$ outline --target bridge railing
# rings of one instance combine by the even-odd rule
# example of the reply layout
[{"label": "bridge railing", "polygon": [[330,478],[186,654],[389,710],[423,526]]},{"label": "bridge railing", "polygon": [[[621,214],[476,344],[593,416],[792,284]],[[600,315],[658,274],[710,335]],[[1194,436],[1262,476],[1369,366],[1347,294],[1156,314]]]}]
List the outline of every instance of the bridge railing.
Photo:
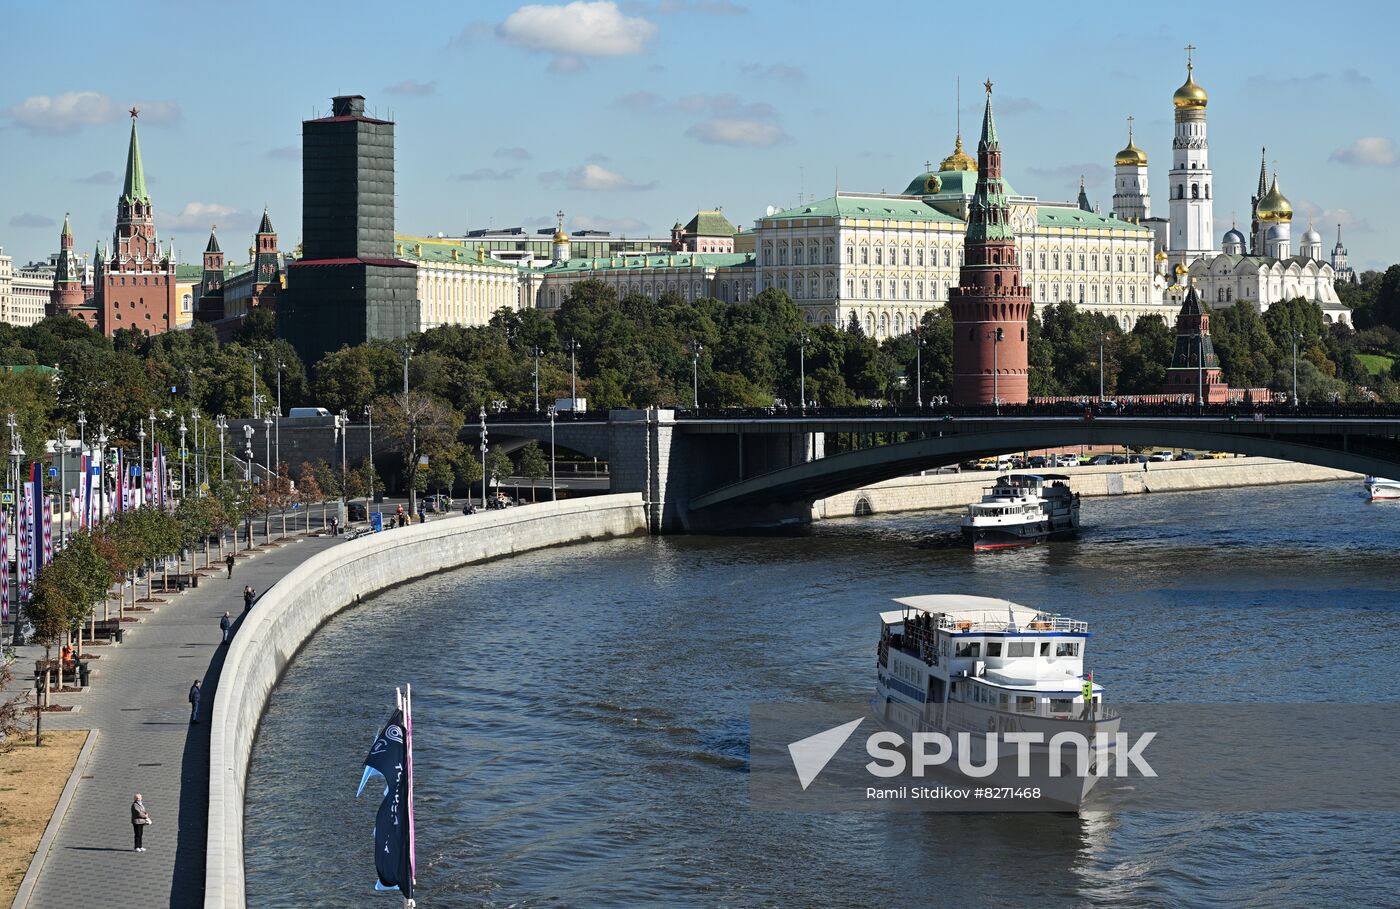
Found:
[{"label": "bridge railing", "polygon": [[1400,419],[1400,405],[1375,403],[1363,404],[1303,404],[1297,407],[1277,404],[1216,404],[1201,406],[1190,404],[1127,404],[1089,399],[1084,401],[1013,405],[977,405],[973,406],[935,405],[918,406],[886,404],[853,407],[809,407],[805,409],[787,407],[676,409],[677,419],[687,420],[879,418],[963,418],[1089,417],[1100,418],[1125,417],[1233,419],[1279,418]]}]

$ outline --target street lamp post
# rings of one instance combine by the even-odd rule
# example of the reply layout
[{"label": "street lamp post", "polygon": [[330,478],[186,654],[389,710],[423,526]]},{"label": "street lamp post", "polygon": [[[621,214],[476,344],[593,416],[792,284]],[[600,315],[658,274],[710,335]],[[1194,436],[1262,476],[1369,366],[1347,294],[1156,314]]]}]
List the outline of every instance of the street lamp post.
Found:
[{"label": "street lamp post", "polygon": [[368,430],[369,462],[369,468],[367,480],[369,485],[369,496],[367,500],[366,510],[368,514],[369,504],[374,501],[374,482],[375,478],[374,457],[372,412],[371,405],[365,405],[364,412],[367,420]]},{"label": "street lamp post", "polygon": [[581,346],[576,339],[571,339],[568,344],[571,362],[571,394],[570,411],[577,411],[576,366],[576,355]]},{"label": "street lamp post", "polygon": [[228,427],[226,416],[220,413],[216,418],[215,425],[219,434],[220,456],[219,460],[221,481],[225,480],[225,433]]},{"label": "street lamp post", "polygon": [[66,428],[60,427],[56,433],[56,443],[55,453],[57,464],[59,481],[57,498],[60,503],[60,546],[66,545],[67,535],[66,527],[67,503],[66,476],[66,458],[68,438]]},{"label": "street lamp post", "polygon": [[532,348],[532,355],[534,359],[534,410],[536,414],[540,413],[539,372],[539,367],[540,359],[543,353],[540,347],[536,346]]},{"label": "street lamp post", "polygon": [[287,368],[285,362],[279,359],[276,364],[277,373],[276,400],[277,407],[275,415],[276,426],[274,447],[276,456],[276,463],[280,466],[280,420],[282,413],[282,399],[281,388],[282,374]]},{"label": "street lamp post", "polygon": [[137,496],[144,504],[144,497],[145,481],[149,478],[146,476],[145,453],[145,442],[147,435],[144,424],[138,423],[139,458],[138,465],[138,470],[142,480],[137,490]]},{"label": "street lamp post", "polygon": [[916,345],[916,401],[917,407],[921,410],[923,405],[922,390],[922,372],[921,359],[922,347],[924,343],[920,327],[914,330]]},{"label": "street lamp post", "polygon": [[[13,486],[14,512],[15,520],[12,525],[12,533],[18,539],[19,530],[18,526],[19,502],[21,493],[20,478],[20,466],[24,453],[20,440],[15,413],[9,413],[7,423],[11,436],[11,462]],[[15,625],[11,640],[13,641],[17,638],[20,625],[20,609],[14,609]],[[0,570],[8,571],[8,565],[0,566]]]},{"label": "street lamp post", "polygon": [[414,353],[412,346],[406,343],[401,347],[401,351],[403,362],[403,370],[402,377],[403,393],[407,395],[409,388],[409,363]]},{"label": "street lamp post", "polygon": [[197,409],[192,411],[194,446],[194,482],[201,496],[204,484],[201,476],[201,455],[203,451],[200,433],[200,413]]},{"label": "street lamp post", "polygon": [[[251,497],[252,493],[252,467],[254,455],[252,444],[255,431],[251,423],[244,426],[245,438],[245,484],[246,494]],[[247,548],[251,549],[253,542],[253,537],[251,527],[251,500],[249,506],[245,511],[245,536]]]},{"label": "street lamp post", "polygon": [[999,416],[999,370],[998,355],[999,345],[1004,339],[1004,329],[997,328],[993,331],[988,331],[987,338],[993,341],[993,352],[994,356],[993,371],[993,401],[996,412]]},{"label": "street lamp post", "polygon": [[182,417],[179,424],[180,444],[180,449],[179,453],[181,468],[181,475],[180,498],[183,499],[186,495],[187,488],[186,484],[187,478],[186,464],[187,458],[186,436],[187,432],[187,427],[184,418]]},{"label": "street lamp post", "polygon": [[253,411],[252,416],[255,420],[259,418],[259,407],[257,389],[257,364],[261,359],[261,354],[257,351],[252,351],[250,358],[250,365],[252,380],[252,397]]},{"label": "street lamp post", "polygon": [[550,457],[551,495],[551,502],[557,501],[556,470],[555,427],[556,411],[556,407],[552,404],[548,409],[548,413],[550,424],[550,444],[551,448]]},{"label": "street lamp post", "polygon": [[1101,331],[1098,336],[1099,346],[1099,355],[1098,359],[1099,373],[1099,401],[1102,402],[1105,396],[1104,363],[1105,334]]},{"label": "street lamp post", "polygon": [[1293,358],[1292,391],[1292,404],[1295,409],[1299,406],[1298,387],[1298,346],[1303,337],[1302,333],[1294,333],[1292,348]]},{"label": "street lamp post", "polygon": [[265,479],[271,476],[272,471],[270,458],[271,458],[272,427],[274,422],[271,417],[264,416],[263,421],[265,429]]},{"label": "street lamp post", "polygon": [[799,364],[800,374],[799,381],[800,403],[801,411],[805,414],[807,407],[807,401],[805,393],[805,348],[810,340],[809,336],[802,332],[799,336]]},{"label": "street lamp post", "polygon": [[488,448],[488,436],[486,422],[486,410],[483,404],[480,410],[479,416],[480,420],[480,449],[482,468],[482,505],[483,511],[487,506],[487,493],[488,479],[486,471],[486,459]]},{"label": "street lamp post", "polygon": [[349,422],[349,417],[347,409],[342,409],[339,414],[339,420],[341,428],[342,479],[342,483],[343,493],[348,493],[348,475],[347,442]]},{"label": "street lamp post", "polygon": [[697,412],[699,408],[698,393],[698,361],[700,353],[704,350],[700,341],[692,340],[691,345],[693,372],[693,407]]}]

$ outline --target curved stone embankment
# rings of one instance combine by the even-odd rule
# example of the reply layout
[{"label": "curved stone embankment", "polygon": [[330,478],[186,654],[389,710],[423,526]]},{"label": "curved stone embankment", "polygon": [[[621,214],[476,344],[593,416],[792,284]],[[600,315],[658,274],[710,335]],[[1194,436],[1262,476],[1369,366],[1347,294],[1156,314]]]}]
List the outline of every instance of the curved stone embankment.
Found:
[{"label": "curved stone embankment", "polygon": [[647,527],[640,494],[624,494],[545,504],[431,522],[349,541],[312,556],[267,590],[244,620],[226,655],[215,701],[211,711],[208,823],[204,906],[208,909],[243,909],[245,905],[243,850],[243,816],[247,766],[260,720],[272,690],[299,649],[329,617],[366,597],[397,584],[472,563],[563,544],[644,533]]},{"label": "curved stone embankment", "polygon": [[[1357,474],[1329,468],[1259,457],[1242,457],[1219,460],[1149,463],[1144,471],[1141,464],[1089,466],[1060,469],[1048,468],[1037,472],[1066,474],[1073,489],[1085,497],[1140,493],[1179,491],[1353,479],[1360,479]],[[901,477],[817,501],[813,507],[814,520],[858,515],[961,507],[979,500],[988,484],[1000,473],[985,470],[964,473]]]}]

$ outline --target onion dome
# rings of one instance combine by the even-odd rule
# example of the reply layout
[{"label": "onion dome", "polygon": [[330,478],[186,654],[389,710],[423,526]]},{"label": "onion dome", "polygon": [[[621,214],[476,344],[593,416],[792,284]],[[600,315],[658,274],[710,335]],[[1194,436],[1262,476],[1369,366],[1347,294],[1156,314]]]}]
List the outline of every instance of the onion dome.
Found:
[{"label": "onion dome", "polygon": [[1186,274],[1188,270],[1186,266],[1182,263],[1178,263],[1175,267],[1174,274],[1179,277]]},{"label": "onion dome", "polygon": [[1168,257],[1167,253],[1163,250],[1159,250],[1155,256],[1156,261],[1165,261]]},{"label": "onion dome", "polygon": [[1319,232],[1318,232],[1310,226],[1301,239],[1301,243],[1307,245],[1315,244],[1319,246],[1322,244],[1322,238]]},{"label": "onion dome", "polygon": [[1293,212],[1290,201],[1281,193],[1278,185],[1277,176],[1275,171],[1269,191],[1258,204],[1256,211],[1258,219],[1262,222],[1273,223],[1288,222],[1292,220]]},{"label": "onion dome", "polygon": [[939,170],[943,172],[954,171],[977,171],[977,161],[966,153],[959,133],[955,139],[955,150],[940,163]]},{"label": "onion dome", "polygon": [[1129,144],[1115,155],[1115,164],[1121,166],[1135,166],[1144,167],[1148,165],[1147,154],[1130,140]]},{"label": "onion dome", "polygon": [[558,227],[553,235],[553,242],[558,243],[569,242],[569,235],[560,227]]},{"label": "onion dome", "polygon": [[1232,244],[1237,244],[1242,247],[1245,245],[1246,240],[1242,232],[1233,227],[1223,236],[1222,246],[1229,246]]},{"label": "onion dome", "polygon": [[1178,109],[1204,109],[1208,102],[1208,96],[1205,90],[1195,82],[1192,73],[1193,66],[1188,62],[1188,76],[1186,82],[1173,93],[1173,106]]}]

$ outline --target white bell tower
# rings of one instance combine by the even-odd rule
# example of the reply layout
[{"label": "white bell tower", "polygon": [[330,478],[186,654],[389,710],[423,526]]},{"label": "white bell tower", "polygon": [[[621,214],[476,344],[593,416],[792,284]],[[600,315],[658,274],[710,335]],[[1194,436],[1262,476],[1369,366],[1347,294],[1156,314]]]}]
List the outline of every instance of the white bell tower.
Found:
[{"label": "white bell tower", "polygon": [[1193,260],[1215,253],[1212,174],[1209,168],[1206,111],[1209,96],[1194,80],[1192,54],[1195,48],[1188,45],[1188,74],[1186,82],[1174,93],[1175,123],[1172,167],[1169,174],[1169,259],[1172,264],[1190,265]]}]

